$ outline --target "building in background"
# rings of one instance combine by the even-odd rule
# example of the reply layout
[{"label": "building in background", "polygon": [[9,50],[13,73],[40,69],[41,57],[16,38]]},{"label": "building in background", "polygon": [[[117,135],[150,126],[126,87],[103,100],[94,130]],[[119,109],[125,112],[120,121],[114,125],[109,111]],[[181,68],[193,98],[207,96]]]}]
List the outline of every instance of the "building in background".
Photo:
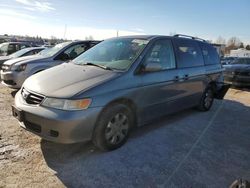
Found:
[{"label": "building in background", "polygon": [[250,57],[250,50],[247,50],[243,48],[238,48],[240,49],[232,50],[230,52],[230,56],[233,57]]}]

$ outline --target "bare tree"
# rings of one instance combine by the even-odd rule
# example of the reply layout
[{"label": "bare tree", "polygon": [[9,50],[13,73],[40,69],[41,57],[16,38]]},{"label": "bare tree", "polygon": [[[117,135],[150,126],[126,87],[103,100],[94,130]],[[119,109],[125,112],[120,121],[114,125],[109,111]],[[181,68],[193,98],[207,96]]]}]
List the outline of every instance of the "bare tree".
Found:
[{"label": "bare tree", "polygon": [[244,48],[244,44],[245,43],[241,42],[239,48]]},{"label": "bare tree", "polygon": [[227,46],[230,46],[239,47],[241,43],[240,39],[236,37],[232,37],[228,39]]},{"label": "bare tree", "polygon": [[224,38],[220,36],[217,38],[215,43],[218,44],[226,44],[226,42],[225,38]]},{"label": "bare tree", "polygon": [[229,38],[227,42],[227,46],[225,50],[226,50],[226,53],[230,53],[231,50],[234,50],[239,48],[241,44],[241,42],[239,38],[235,37],[230,37],[232,38]]},{"label": "bare tree", "polygon": [[91,35],[87,36],[86,35],[85,40],[94,40],[93,36]]}]

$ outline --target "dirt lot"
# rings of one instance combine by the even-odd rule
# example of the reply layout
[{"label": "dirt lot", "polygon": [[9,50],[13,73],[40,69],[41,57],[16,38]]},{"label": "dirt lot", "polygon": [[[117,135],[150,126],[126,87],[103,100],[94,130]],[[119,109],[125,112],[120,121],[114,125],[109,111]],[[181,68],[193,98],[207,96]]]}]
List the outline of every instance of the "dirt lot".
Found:
[{"label": "dirt lot", "polygon": [[250,92],[232,89],[228,93],[224,101],[216,101],[211,111],[204,113],[198,112],[192,109],[167,117],[133,132],[127,144],[116,151],[103,153],[95,149],[91,143],[84,143],[68,145],[61,145],[44,141],[19,127],[18,123],[11,115],[11,110],[10,106],[13,102],[14,91],[0,85],[0,187],[116,187],[219,187],[227,187],[237,178],[242,177],[250,181]]}]

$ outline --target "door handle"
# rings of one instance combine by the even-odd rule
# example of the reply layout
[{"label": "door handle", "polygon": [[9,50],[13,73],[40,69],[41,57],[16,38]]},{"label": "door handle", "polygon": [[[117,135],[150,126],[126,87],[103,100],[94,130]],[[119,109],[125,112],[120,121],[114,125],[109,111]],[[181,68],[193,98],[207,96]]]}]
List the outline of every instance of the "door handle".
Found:
[{"label": "door handle", "polygon": [[174,79],[175,82],[178,82],[179,80],[179,76],[175,76]]},{"label": "door handle", "polygon": [[184,80],[188,80],[189,79],[189,75],[187,74],[185,74],[183,78]]}]

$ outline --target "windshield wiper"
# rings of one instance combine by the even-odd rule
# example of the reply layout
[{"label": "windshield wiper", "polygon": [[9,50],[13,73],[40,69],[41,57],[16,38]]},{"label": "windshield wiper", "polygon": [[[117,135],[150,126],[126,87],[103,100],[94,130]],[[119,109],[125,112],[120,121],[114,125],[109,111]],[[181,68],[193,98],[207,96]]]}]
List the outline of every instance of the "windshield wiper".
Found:
[{"label": "windshield wiper", "polygon": [[82,65],[89,65],[94,66],[107,70],[114,70],[112,68],[105,66],[97,64],[91,63],[92,62],[88,62]]}]

